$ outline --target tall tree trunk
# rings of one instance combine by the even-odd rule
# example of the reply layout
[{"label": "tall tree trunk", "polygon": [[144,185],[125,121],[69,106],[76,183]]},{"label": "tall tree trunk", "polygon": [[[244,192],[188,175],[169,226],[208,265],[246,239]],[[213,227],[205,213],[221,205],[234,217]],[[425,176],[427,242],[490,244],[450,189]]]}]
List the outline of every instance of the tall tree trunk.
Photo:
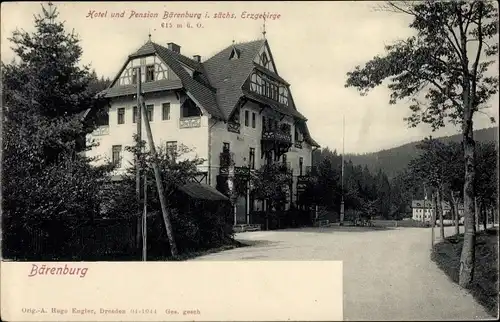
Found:
[{"label": "tall tree trunk", "polygon": [[455,234],[457,237],[457,239],[460,232],[459,226],[460,224],[460,217],[458,205],[458,197],[457,199],[455,193],[457,192],[453,191],[451,193],[451,199],[453,204],[452,206],[452,210],[455,214],[455,223],[454,221],[455,227]]},{"label": "tall tree trunk", "polygon": [[439,186],[436,192],[437,200],[437,211],[439,216],[440,224],[440,237],[441,241],[443,241],[445,237],[444,230],[444,219],[443,212],[442,193],[442,188],[443,187]]},{"label": "tall tree trunk", "polygon": [[[431,221],[431,235],[432,245],[432,249],[434,249],[435,233],[436,213],[436,208],[437,210],[436,203],[436,197],[435,193],[432,193],[431,197],[432,201],[432,207],[430,219]],[[425,201],[427,200],[424,200],[424,204],[425,206]],[[424,215],[425,217],[425,213],[424,211]]]},{"label": "tall tree trunk", "polygon": [[474,204],[475,220],[475,224],[476,232],[480,230],[479,221],[480,211],[477,200],[477,197],[475,197],[474,200]]},{"label": "tall tree trunk", "polygon": [[[465,168],[464,193],[464,238],[460,262],[459,281],[459,285],[465,288],[469,286],[473,278],[474,269],[476,236],[475,223],[474,198],[475,194],[474,188],[475,174],[475,142],[473,136],[472,107],[467,97],[464,108],[463,137]],[[464,94],[467,95],[467,87]]]}]

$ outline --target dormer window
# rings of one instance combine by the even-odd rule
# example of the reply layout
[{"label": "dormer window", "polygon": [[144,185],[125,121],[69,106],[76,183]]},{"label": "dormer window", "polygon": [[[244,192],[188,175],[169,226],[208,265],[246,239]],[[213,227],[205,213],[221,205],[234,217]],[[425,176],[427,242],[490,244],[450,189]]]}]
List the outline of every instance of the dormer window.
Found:
[{"label": "dormer window", "polygon": [[155,80],[155,66],[153,65],[149,65],[147,66],[146,67],[146,82],[151,82]]},{"label": "dormer window", "polygon": [[238,49],[237,49],[233,46],[231,53],[229,58],[230,60],[237,59],[240,57],[240,53],[239,53]]},{"label": "dormer window", "polygon": [[132,72],[132,84],[137,84],[137,71],[134,67],[131,72]]}]

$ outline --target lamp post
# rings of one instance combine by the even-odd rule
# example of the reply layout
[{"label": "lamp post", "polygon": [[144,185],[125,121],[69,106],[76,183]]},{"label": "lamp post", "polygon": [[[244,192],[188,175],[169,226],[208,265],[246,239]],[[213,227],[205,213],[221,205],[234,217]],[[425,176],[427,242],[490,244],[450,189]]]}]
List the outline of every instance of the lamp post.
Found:
[{"label": "lamp post", "polygon": [[344,155],[345,151],[344,153],[345,127],[345,116],[343,116],[343,125],[342,146],[342,156],[341,163],[342,161],[341,168],[341,197],[340,218],[340,225],[342,226],[344,222],[344,214],[345,216],[344,209]]}]

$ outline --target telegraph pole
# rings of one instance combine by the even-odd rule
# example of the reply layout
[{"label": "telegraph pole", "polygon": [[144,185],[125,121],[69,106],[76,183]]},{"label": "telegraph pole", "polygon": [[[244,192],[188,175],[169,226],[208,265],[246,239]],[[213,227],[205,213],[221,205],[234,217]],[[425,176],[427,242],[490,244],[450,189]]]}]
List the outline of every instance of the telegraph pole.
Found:
[{"label": "telegraph pole", "polygon": [[143,208],[142,227],[142,255],[143,261],[147,261],[147,172],[145,172],[144,175],[144,179],[143,186],[144,190],[143,201]]},{"label": "telegraph pole", "polygon": [[344,222],[344,157],[345,149],[344,151],[345,145],[345,116],[343,116],[343,125],[342,146],[342,156],[341,163],[342,161],[341,168],[341,200],[340,219],[340,225],[342,226]]},{"label": "telegraph pole", "polygon": [[[137,213],[140,214],[141,212],[141,167],[139,157],[139,153],[142,152],[141,144],[142,138],[141,113],[141,103],[140,99],[142,90],[141,87],[141,67],[136,68],[137,88],[136,99],[137,97],[137,111],[135,116],[136,118],[136,153],[135,157],[136,169],[136,191],[137,209]],[[141,227],[141,222],[138,217],[137,224],[137,231],[139,235],[140,231],[144,232],[144,227]],[[137,241],[139,245],[140,239],[137,235]],[[145,260],[144,256],[142,260]]]},{"label": "telegraph pole", "polygon": [[158,157],[155,146],[149,121],[146,110],[144,101],[142,100],[142,96],[140,96],[141,100],[142,112],[142,117],[143,115],[150,151],[153,156],[153,168],[155,176],[155,180],[157,185],[158,193],[160,201],[162,213],[172,256],[177,256],[177,248],[173,233],[173,231],[168,211],[165,197],[165,193],[163,184],[161,180],[161,175],[160,170],[158,164]]}]

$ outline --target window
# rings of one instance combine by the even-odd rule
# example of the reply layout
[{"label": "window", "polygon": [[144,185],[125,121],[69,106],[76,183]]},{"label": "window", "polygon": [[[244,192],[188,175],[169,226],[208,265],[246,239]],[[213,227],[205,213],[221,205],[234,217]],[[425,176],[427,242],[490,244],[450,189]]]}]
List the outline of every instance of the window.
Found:
[{"label": "window", "polygon": [[226,142],[224,142],[223,145],[223,153],[228,153],[230,150],[230,143]]},{"label": "window", "polygon": [[154,81],[155,70],[155,66],[153,65],[148,65],[150,66],[146,66],[146,82],[149,82]]},{"label": "window", "polygon": [[262,128],[263,130],[267,129],[266,124],[266,117],[264,116],[262,116]]},{"label": "window", "polygon": [[234,59],[238,59],[240,55],[238,50],[237,49],[233,47],[233,48],[230,55],[229,59],[231,60]]},{"label": "window", "polygon": [[135,68],[133,68],[131,74],[132,72],[132,84],[137,84],[137,69]]},{"label": "window", "polygon": [[118,118],[117,121],[118,124],[124,124],[125,122],[125,108],[118,108],[117,113]]},{"label": "window", "polygon": [[245,112],[245,117],[244,122],[246,123],[244,123],[247,128],[249,125],[249,112],[247,109]]},{"label": "window", "polygon": [[300,157],[299,160],[299,175],[302,176],[303,174],[303,157]]},{"label": "window", "polygon": [[285,154],[283,154],[282,159],[283,164],[286,164],[287,162],[287,155]]},{"label": "window", "polygon": [[167,156],[169,156],[171,160],[175,162],[177,154],[177,141],[167,141],[166,144],[166,148]]},{"label": "window", "polygon": [[147,105],[146,107],[148,119],[151,123],[153,121],[154,111],[154,105]]},{"label": "window", "polygon": [[112,164],[118,167],[119,169],[121,166],[121,156],[122,146],[120,145],[113,145],[112,148]]},{"label": "window", "polygon": [[283,104],[288,105],[288,90],[284,87],[280,87],[279,92],[279,102]]},{"label": "window", "polygon": [[138,111],[137,106],[134,106],[133,109],[133,123],[137,123],[138,113]]},{"label": "window", "polygon": [[274,84],[271,84],[271,93],[270,97],[274,100],[277,101],[279,100],[278,95],[278,86]]},{"label": "window", "polygon": [[255,169],[255,148],[250,148],[249,157],[249,163],[250,169]]},{"label": "window", "polygon": [[170,103],[163,103],[162,106],[162,120],[170,120]]},{"label": "window", "polygon": [[252,112],[252,128],[256,128],[256,113],[254,112]]}]

